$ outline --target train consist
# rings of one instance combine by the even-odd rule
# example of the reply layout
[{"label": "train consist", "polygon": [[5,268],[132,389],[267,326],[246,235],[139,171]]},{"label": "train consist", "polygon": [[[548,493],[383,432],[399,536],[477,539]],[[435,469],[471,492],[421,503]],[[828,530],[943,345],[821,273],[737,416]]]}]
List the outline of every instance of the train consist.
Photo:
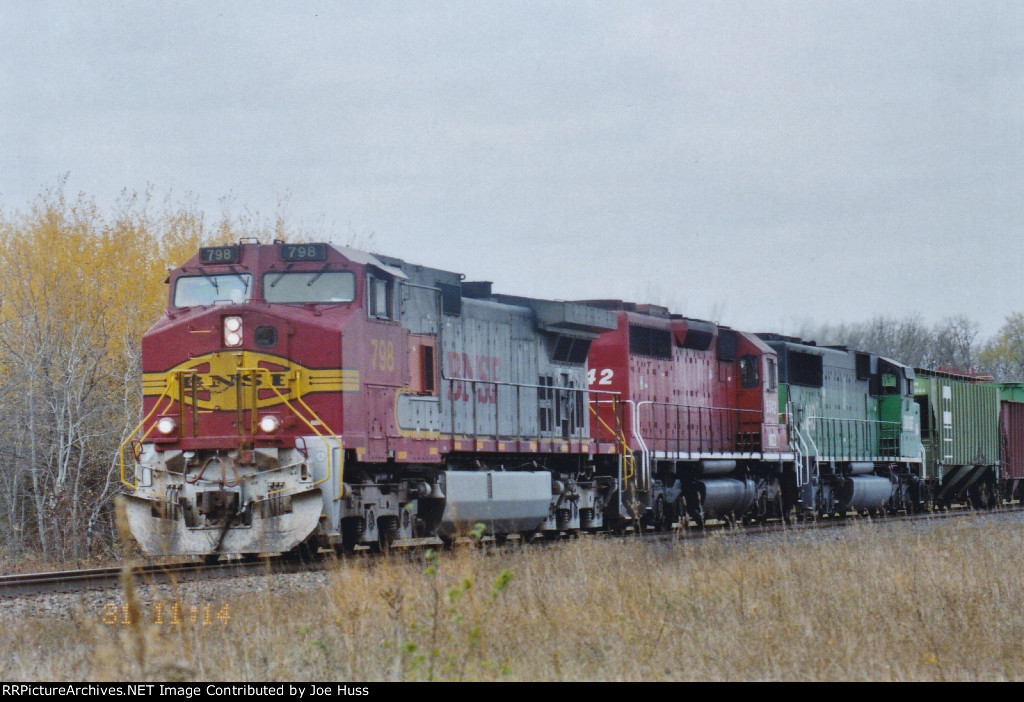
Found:
[{"label": "train consist", "polygon": [[122,447],[121,475],[131,531],[146,553],[208,556],[286,552],[301,547],[348,549],[446,541],[480,522],[498,539],[511,534],[556,536],[581,531],[667,528],[716,518],[758,521],[865,512],[914,512],[964,502],[986,508],[1014,495],[1024,474],[1024,386],[908,367],[893,359],[773,334],[755,334],[672,314],[666,308],[608,300],[564,302],[496,294],[487,282],[466,282],[461,275],[332,245],[273,243],[206,247],[170,274],[167,314],[143,337],[143,421]]}]

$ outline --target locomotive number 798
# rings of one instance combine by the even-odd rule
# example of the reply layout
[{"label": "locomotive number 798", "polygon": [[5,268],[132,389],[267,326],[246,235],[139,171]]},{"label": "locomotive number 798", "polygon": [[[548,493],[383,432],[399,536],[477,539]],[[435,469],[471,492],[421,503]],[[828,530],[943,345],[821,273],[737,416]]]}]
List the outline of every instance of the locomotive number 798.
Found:
[{"label": "locomotive number 798", "polygon": [[375,339],[371,339],[370,342],[372,348],[371,355],[371,370],[393,371],[395,369],[394,346],[393,342]]}]

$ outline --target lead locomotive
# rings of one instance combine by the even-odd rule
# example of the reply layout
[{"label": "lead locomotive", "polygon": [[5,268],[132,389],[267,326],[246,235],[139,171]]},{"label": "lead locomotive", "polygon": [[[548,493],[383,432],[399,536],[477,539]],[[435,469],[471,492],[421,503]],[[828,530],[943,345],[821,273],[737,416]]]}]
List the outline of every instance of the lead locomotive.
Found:
[{"label": "lead locomotive", "polygon": [[600,393],[588,393],[586,359],[592,340],[616,325],[613,313],[570,303],[490,296],[489,283],[464,283],[460,275],[323,244],[243,244],[205,249],[171,274],[168,313],[143,337],[144,421],[130,443],[138,456],[127,504],[132,532],[149,554],[281,553],[310,540],[338,546],[376,545],[427,537],[449,537],[481,520],[496,534],[599,528],[620,514],[621,406],[609,392],[610,413],[595,426],[591,409]]}]

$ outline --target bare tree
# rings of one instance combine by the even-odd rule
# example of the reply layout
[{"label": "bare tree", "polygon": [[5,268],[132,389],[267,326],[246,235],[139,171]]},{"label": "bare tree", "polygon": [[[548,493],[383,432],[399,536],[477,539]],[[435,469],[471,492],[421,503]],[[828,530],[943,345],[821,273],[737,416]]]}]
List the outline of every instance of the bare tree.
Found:
[{"label": "bare tree", "polygon": [[997,333],[995,338],[985,344],[979,354],[980,367],[998,379],[1006,381],[1019,381],[1024,380],[1024,313],[1017,312],[1008,316],[1004,324]]},{"label": "bare tree", "polygon": [[958,315],[946,318],[934,328],[933,345],[930,361],[937,367],[968,372],[976,369],[978,362],[977,352],[979,325],[974,321],[963,315]]}]

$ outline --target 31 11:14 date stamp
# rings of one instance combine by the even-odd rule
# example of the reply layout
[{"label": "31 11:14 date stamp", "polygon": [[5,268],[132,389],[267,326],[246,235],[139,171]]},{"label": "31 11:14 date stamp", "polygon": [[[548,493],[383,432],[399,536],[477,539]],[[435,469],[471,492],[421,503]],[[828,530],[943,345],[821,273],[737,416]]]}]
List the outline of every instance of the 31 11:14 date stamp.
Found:
[{"label": "31 11:14 date stamp", "polygon": [[146,612],[134,610],[127,604],[107,603],[103,608],[101,615],[102,623],[109,626],[130,626],[137,617],[141,617],[158,626],[179,627],[189,625],[200,626],[227,625],[231,617],[229,603],[215,604],[208,603],[187,605],[180,602],[163,603],[157,602],[148,606]]}]

